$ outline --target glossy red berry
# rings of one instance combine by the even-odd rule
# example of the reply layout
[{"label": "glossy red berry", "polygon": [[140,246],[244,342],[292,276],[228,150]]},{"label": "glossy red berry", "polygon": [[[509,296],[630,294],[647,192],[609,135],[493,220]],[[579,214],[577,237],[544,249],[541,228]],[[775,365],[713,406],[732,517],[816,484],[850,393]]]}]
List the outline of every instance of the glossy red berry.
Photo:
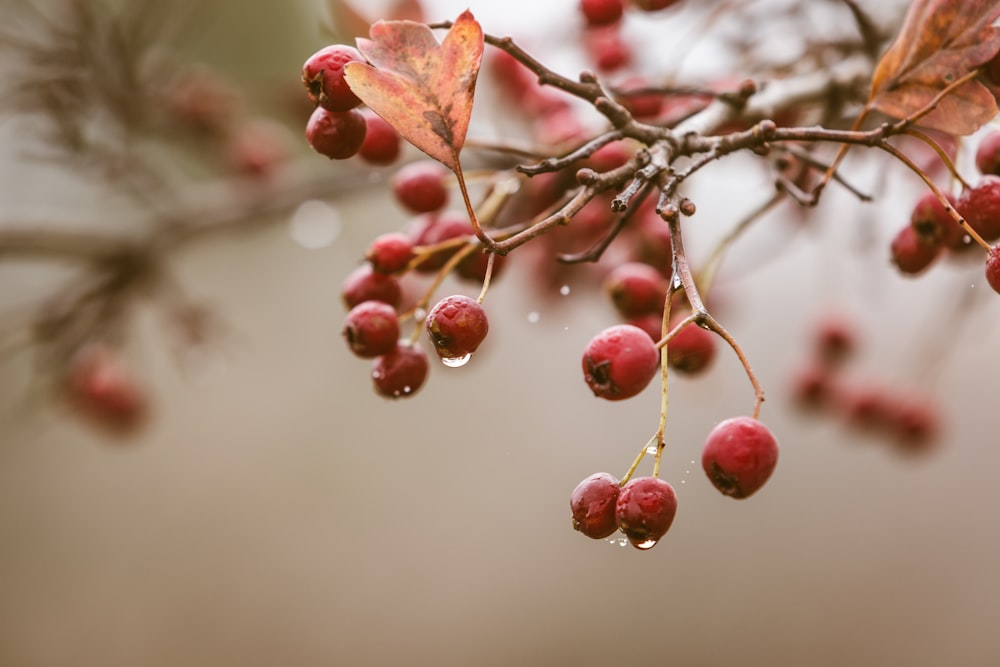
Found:
[{"label": "glossy red berry", "polygon": [[444,207],[448,199],[448,192],[445,182],[448,172],[444,167],[436,162],[426,161],[419,161],[403,166],[397,171],[392,180],[393,192],[397,201],[408,210],[417,213],[426,213],[438,211]]},{"label": "glossy red berry", "polygon": [[975,158],[975,162],[978,169],[982,174],[989,174],[1000,175],[1000,131],[992,131],[984,136],[980,141],[977,147]]},{"label": "glossy red berry", "polygon": [[582,358],[582,366],[586,383],[596,396],[610,400],[622,400],[637,395],[649,384],[659,368],[660,355],[654,343],[646,332],[632,325],[624,324],[610,327],[601,332],[588,343]]},{"label": "glossy red berry", "polygon": [[942,246],[923,242],[917,235],[912,226],[908,225],[900,229],[892,241],[890,247],[891,260],[902,274],[913,276],[920,274],[929,267],[941,252]]},{"label": "glossy red berry", "polygon": [[394,307],[380,301],[366,301],[357,305],[348,312],[342,332],[352,352],[361,358],[371,358],[391,352],[396,347],[400,332],[398,315]]},{"label": "glossy red berry", "polygon": [[427,356],[419,346],[401,342],[392,351],[375,359],[372,370],[372,378],[375,391],[382,396],[395,399],[412,396],[422,387],[429,373],[429,362]]},{"label": "glossy red berry", "polygon": [[364,117],[357,111],[332,112],[322,107],[316,107],[306,125],[306,139],[316,152],[329,158],[338,160],[347,159],[357,154],[363,144],[367,128]]},{"label": "glossy red berry", "polygon": [[444,298],[436,304],[427,316],[425,325],[438,356],[445,360],[462,359],[476,351],[485,338],[489,329],[487,316],[484,309],[475,299],[462,295],[453,295]]},{"label": "glossy red berry", "polygon": [[570,505],[572,516],[572,524],[574,529],[593,539],[603,539],[614,533],[618,528],[616,517],[616,505],[621,489],[619,482],[615,477],[607,473],[595,473],[579,483],[571,494]]},{"label": "glossy red berry", "polygon": [[671,485],[663,480],[655,477],[638,477],[631,480],[621,489],[616,505],[616,520],[619,528],[634,547],[643,550],[652,548],[667,533],[676,515],[677,505],[676,493]]},{"label": "glossy red berry", "polygon": [[603,287],[617,310],[625,318],[637,317],[646,314],[657,314],[663,312],[668,288],[668,281],[659,271],[647,264],[639,262],[627,262],[617,266],[606,276]]},{"label": "glossy red berry", "polygon": [[667,345],[667,360],[670,368],[686,375],[696,375],[708,369],[715,357],[716,351],[716,338],[715,334],[694,324],[689,324],[676,335]]},{"label": "glossy red berry", "polygon": [[996,292],[1000,293],[1000,245],[996,245],[992,247],[987,256],[985,272],[986,278],[988,283]]},{"label": "glossy red berry", "polygon": [[986,241],[992,241],[1000,238],[1000,175],[986,174],[974,186],[963,191],[959,197],[957,203],[958,210],[972,228],[976,230]]},{"label": "glossy red berry", "polygon": [[414,246],[413,240],[406,234],[399,232],[388,232],[375,238],[369,246],[364,257],[370,263],[372,270],[378,273],[389,274],[396,273],[405,269],[414,256],[413,250]]},{"label": "glossy red berry", "polygon": [[350,110],[358,106],[362,102],[350,89],[344,77],[344,66],[351,62],[364,62],[364,58],[356,48],[342,44],[334,44],[321,49],[308,58],[302,67],[302,81],[306,87],[311,100],[316,104],[330,111],[339,112]]},{"label": "glossy red berry", "polygon": [[713,485],[723,494],[739,499],[749,497],[763,486],[772,474],[778,460],[778,444],[774,436],[766,426],[757,420],[749,417],[737,417],[720,422],[710,433],[703,448],[702,459],[703,468]]},{"label": "glossy red berry", "polygon": [[402,299],[402,291],[400,283],[395,277],[385,274],[375,272],[370,264],[364,263],[351,272],[345,279],[341,288],[341,296],[346,308],[350,309],[363,302],[372,300],[385,302],[394,308],[398,308]]},{"label": "glossy red berry", "polygon": [[595,26],[606,25],[614,23],[621,19],[624,12],[624,4],[623,0],[580,0],[580,10],[584,17],[588,25]]},{"label": "glossy red berry", "polygon": [[370,164],[382,166],[391,164],[397,160],[401,152],[401,140],[398,134],[390,124],[370,110],[366,109],[361,112],[366,122],[365,138],[358,152],[359,157]]}]

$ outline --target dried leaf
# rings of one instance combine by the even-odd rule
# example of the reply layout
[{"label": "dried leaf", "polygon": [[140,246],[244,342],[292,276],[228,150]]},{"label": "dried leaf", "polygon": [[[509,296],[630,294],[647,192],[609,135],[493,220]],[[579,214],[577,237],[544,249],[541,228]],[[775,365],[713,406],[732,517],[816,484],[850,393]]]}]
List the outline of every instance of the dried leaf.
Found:
[{"label": "dried leaf", "polygon": [[[874,73],[870,96],[870,106],[896,118],[904,118],[923,108],[947,86],[992,59],[1000,50],[1000,29],[992,24],[1000,15],[1000,4],[994,0],[913,0],[899,35],[882,57]],[[998,114],[996,99],[980,81],[972,80],[960,86],[943,99],[935,110],[921,119],[919,124],[954,135],[969,135]]]},{"label": "dried leaf", "polygon": [[354,93],[377,114],[387,121],[402,136],[414,145],[453,170],[459,169],[458,157],[464,143],[470,119],[476,82],[483,54],[483,35],[480,25],[467,10],[455,22],[440,45],[427,25],[409,21],[379,21],[370,28],[370,39],[357,39],[358,49],[370,63],[351,63],[345,69],[346,80]]}]

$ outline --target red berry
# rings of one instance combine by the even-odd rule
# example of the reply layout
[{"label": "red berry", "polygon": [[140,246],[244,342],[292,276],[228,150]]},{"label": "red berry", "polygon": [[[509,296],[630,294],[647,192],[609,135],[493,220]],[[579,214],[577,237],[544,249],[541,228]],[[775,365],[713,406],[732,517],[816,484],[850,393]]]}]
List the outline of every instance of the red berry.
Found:
[{"label": "red berry", "polygon": [[645,263],[635,262],[628,262],[617,266],[606,277],[603,286],[615,307],[624,318],[630,318],[649,313],[663,313],[668,287],[668,281],[659,271]]},{"label": "red berry", "polygon": [[396,347],[400,332],[399,321],[395,308],[381,301],[365,301],[352,308],[347,315],[343,333],[350,348],[355,355],[364,358],[372,358],[390,352]]},{"label": "red berry", "polygon": [[316,107],[306,125],[306,138],[315,151],[331,159],[347,159],[357,154],[363,143],[366,131],[365,119],[360,112],[353,110],[342,112],[332,112],[322,107]]},{"label": "red berry", "polygon": [[[416,246],[431,246],[461,237],[471,237],[474,233],[472,225],[464,215],[451,212],[446,212],[440,215],[421,216],[415,220],[411,232]],[[460,246],[456,246],[425,255],[416,266],[417,271],[423,273],[435,272],[442,268],[451,256],[457,251]]]},{"label": "red berry", "polygon": [[645,79],[634,77],[625,81],[618,87],[619,92],[615,100],[629,110],[636,118],[649,119],[659,116],[663,109],[665,102],[664,95],[656,92],[644,92],[645,88],[649,87],[649,83]]},{"label": "red berry", "polygon": [[256,178],[265,178],[273,174],[291,155],[291,141],[286,127],[274,121],[255,119],[239,124],[229,136],[227,148],[228,160],[237,173]]},{"label": "red berry", "polygon": [[757,420],[749,417],[737,417],[720,422],[710,433],[703,448],[702,461],[703,468],[713,485],[723,494],[739,499],[748,497],[761,488],[771,475],[776,465],[778,456],[778,444],[774,436],[766,426]]},{"label": "red berry", "polygon": [[401,141],[399,135],[390,124],[370,110],[366,109],[361,112],[366,122],[366,131],[364,140],[358,152],[359,157],[370,164],[379,165],[389,165],[396,161],[401,151]]},{"label": "red berry", "polygon": [[676,335],[667,345],[667,360],[670,368],[687,375],[696,375],[706,370],[714,359],[716,350],[715,334],[695,324],[689,324]]},{"label": "red berry", "polygon": [[[912,210],[910,224],[919,240],[928,245],[942,245],[954,249],[960,249],[965,247],[966,233],[948,212],[944,206],[933,192],[927,192],[920,197]],[[956,205],[958,199],[949,193],[946,196],[952,206]]]},{"label": "red berry", "polygon": [[813,410],[828,406],[835,394],[835,389],[831,381],[831,370],[828,366],[819,364],[810,364],[800,369],[793,378],[792,385],[792,398],[797,406],[804,409]]},{"label": "red berry", "polygon": [[853,353],[857,345],[856,335],[853,327],[846,321],[840,318],[830,317],[820,323],[815,334],[816,355],[819,361],[829,365],[842,363]]},{"label": "red berry", "polygon": [[989,174],[1000,175],[1000,131],[992,131],[983,137],[978,144],[975,158],[976,166],[982,174]]},{"label": "red berry", "polygon": [[641,11],[650,12],[665,9],[678,2],[678,0],[632,0],[632,4]]},{"label": "red berry", "polygon": [[963,191],[958,199],[957,207],[962,216],[985,240],[992,241],[1000,238],[1000,176],[989,174],[982,177],[976,185]]},{"label": "red berry", "polygon": [[637,395],[650,383],[659,366],[660,354],[652,340],[643,330],[631,325],[624,324],[610,327],[601,332],[588,343],[582,358],[582,364],[585,381],[596,396],[610,400],[622,400]]},{"label": "red berry", "polygon": [[375,359],[372,371],[373,384],[377,393],[388,398],[402,398],[414,395],[423,385],[429,372],[429,362],[427,356],[419,346],[401,342],[390,352]]},{"label": "red berry", "polygon": [[588,25],[594,26],[611,24],[620,20],[624,12],[624,4],[623,0],[580,0],[580,10],[584,17]]},{"label": "red berry", "polygon": [[619,27],[616,23],[615,25],[589,27],[584,33],[584,45],[591,60],[598,69],[603,72],[611,72],[619,70],[631,64],[633,57],[632,49],[624,38]]},{"label": "red berry", "polygon": [[[472,282],[481,282],[485,280],[486,273],[489,263],[489,255],[483,251],[479,250],[474,252],[460,261],[456,267],[456,272],[459,277]],[[494,257],[492,279],[498,278],[502,271],[507,261],[507,256],[498,255]],[[471,236],[471,223],[469,228]]]},{"label": "red berry", "polygon": [[373,270],[378,273],[389,274],[396,273],[405,269],[413,257],[413,251],[414,243],[408,235],[400,232],[389,232],[376,237],[372,242],[366,252],[365,258],[370,263]]},{"label": "red berry", "polygon": [[436,162],[426,161],[419,161],[404,166],[398,170],[392,180],[393,192],[398,202],[407,209],[415,213],[425,213],[438,211],[444,207],[448,199],[448,191],[445,184],[445,179],[448,173],[445,168]]},{"label": "red berry", "polygon": [[913,227],[908,225],[900,229],[891,242],[890,249],[892,261],[900,272],[906,275],[918,275],[930,266],[940,253],[943,248],[939,245],[924,243],[917,235]]},{"label": "red berry", "polygon": [[372,300],[386,303],[394,308],[398,308],[402,299],[402,290],[399,282],[395,277],[385,274],[375,272],[370,264],[366,263],[359,266],[346,277],[342,285],[341,291],[342,299],[346,308],[350,309],[363,302]]},{"label": "red berry", "polygon": [[985,273],[988,284],[997,292],[1000,293],[1000,245],[996,245],[992,247],[987,256]]},{"label": "red berry", "polygon": [[631,480],[621,489],[616,505],[616,522],[631,544],[638,549],[645,550],[652,548],[669,529],[675,517],[677,506],[676,493],[670,484],[656,477],[638,477]]},{"label": "red berry", "polygon": [[626,323],[637,327],[645,331],[654,342],[659,341],[662,337],[662,314],[648,313],[635,317],[629,318]]},{"label": "red berry", "polygon": [[572,515],[572,524],[574,529],[593,539],[602,539],[608,537],[618,529],[616,517],[616,505],[621,488],[617,479],[608,473],[596,473],[583,480],[571,493],[570,504]]},{"label": "red berry", "polygon": [[67,370],[66,387],[69,402],[96,425],[117,433],[131,432],[144,421],[148,411],[148,402],[145,392],[122,359],[111,349],[98,344],[83,347],[72,359]]},{"label": "red berry", "polygon": [[435,305],[426,318],[426,328],[438,355],[444,360],[461,359],[475,352],[488,333],[488,321],[485,311],[477,301],[464,295],[453,295],[444,298]]},{"label": "red berry", "polygon": [[928,450],[935,440],[940,431],[940,417],[934,405],[924,400],[910,397],[896,400],[892,408],[888,424],[896,445],[900,451],[908,453],[921,453]]},{"label": "red berry", "polygon": [[892,399],[884,389],[869,383],[843,392],[841,398],[847,423],[851,427],[868,431],[878,430],[888,425],[892,419],[893,405]]},{"label": "red berry", "polygon": [[344,77],[344,67],[349,62],[364,62],[364,59],[358,50],[348,45],[337,44],[324,47],[309,57],[303,65],[302,74],[303,83],[306,87],[311,100],[322,107],[334,112],[346,111],[356,107],[362,102],[350,89]]}]

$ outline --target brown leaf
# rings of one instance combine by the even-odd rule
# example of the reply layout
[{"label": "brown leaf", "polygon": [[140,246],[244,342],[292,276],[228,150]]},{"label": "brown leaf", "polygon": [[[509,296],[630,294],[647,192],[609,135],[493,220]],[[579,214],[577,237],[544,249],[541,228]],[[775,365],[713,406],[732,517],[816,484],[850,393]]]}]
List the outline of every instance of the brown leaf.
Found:
[{"label": "brown leaf", "polygon": [[458,156],[464,144],[472,109],[475,86],[483,54],[483,35],[480,25],[467,10],[455,22],[440,45],[427,25],[409,21],[379,21],[370,28],[370,39],[357,39],[358,49],[370,63],[350,63],[345,69],[346,80],[354,93],[377,114],[387,121],[402,136],[414,145],[453,170],[459,169]]},{"label": "brown leaf", "polygon": [[[896,118],[904,118],[924,108],[938,94],[952,83],[992,59],[1000,50],[1000,28],[992,25],[1000,15],[1000,4],[995,0],[914,0],[895,41],[883,55],[874,72],[870,96],[870,106]],[[920,119],[919,124],[954,135],[969,135],[998,114],[998,108],[993,95],[979,81],[971,80],[955,89],[941,101],[936,109]]]}]

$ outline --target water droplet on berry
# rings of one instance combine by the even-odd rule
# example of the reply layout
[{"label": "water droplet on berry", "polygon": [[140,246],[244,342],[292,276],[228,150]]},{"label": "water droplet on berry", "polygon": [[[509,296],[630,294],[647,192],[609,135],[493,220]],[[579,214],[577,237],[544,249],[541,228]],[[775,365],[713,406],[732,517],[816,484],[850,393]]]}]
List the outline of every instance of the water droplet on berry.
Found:
[{"label": "water droplet on berry", "polygon": [[641,542],[633,544],[636,548],[642,550],[646,550],[650,549],[657,544],[657,540],[653,539],[648,539]]},{"label": "water droplet on berry", "polygon": [[607,538],[605,541],[612,545],[616,545],[620,547],[625,547],[628,543],[627,538],[619,534],[617,535],[613,535]]},{"label": "water droplet on berry", "polygon": [[455,357],[446,357],[440,359],[445,366],[455,368],[463,366],[471,359],[471,353],[468,353],[463,356]]},{"label": "water droplet on berry", "polygon": [[540,319],[540,315],[537,311],[533,311],[527,314],[527,319],[529,323],[534,324],[538,323]]},{"label": "water droplet on berry", "polygon": [[560,289],[559,291],[562,296],[567,296],[571,293],[571,289],[569,285],[563,285]]},{"label": "water droplet on berry", "polygon": [[290,238],[301,246],[308,249],[318,249],[326,247],[333,243],[339,236],[342,226],[341,219],[337,209],[324,202],[317,200],[306,200],[292,214],[288,222]]}]

